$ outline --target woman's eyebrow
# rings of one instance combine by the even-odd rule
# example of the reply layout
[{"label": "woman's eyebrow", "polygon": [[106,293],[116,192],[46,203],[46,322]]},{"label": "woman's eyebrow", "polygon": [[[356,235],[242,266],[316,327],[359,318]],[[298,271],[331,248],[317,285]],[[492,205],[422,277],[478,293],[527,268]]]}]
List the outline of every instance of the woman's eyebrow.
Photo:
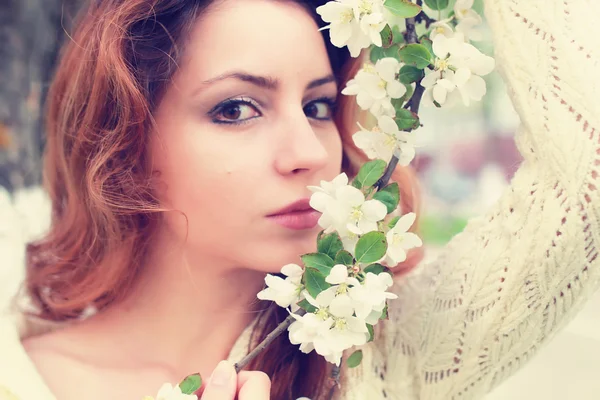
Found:
[{"label": "woman's eyebrow", "polygon": [[[277,90],[280,85],[280,81],[276,78],[251,74],[243,71],[230,71],[232,72],[227,72],[213,78],[201,82],[202,88],[197,89],[194,93],[201,89],[220,81],[231,79],[236,79],[241,81],[250,83],[261,88],[272,90]],[[306,89],[307,90],[313,89],[331,82],[336,82],[336,78],[331,74],[327,76],[313,80],[307,84]]]}]

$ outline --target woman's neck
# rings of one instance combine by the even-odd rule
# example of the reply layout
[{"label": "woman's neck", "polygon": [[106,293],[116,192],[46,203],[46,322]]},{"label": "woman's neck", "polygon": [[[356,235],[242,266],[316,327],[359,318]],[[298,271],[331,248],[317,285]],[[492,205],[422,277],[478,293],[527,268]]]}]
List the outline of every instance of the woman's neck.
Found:
[{"label": "woman's neck", "polygon": [[[263,304],[259,304],[255,294],[262,289],[264,282],[264,273],[236,267],[200,257],[192,257],[186,249],[158,242],[152,249],[142,269],[142,273],[135,287],[126,299],[101,312],[81,325],[88,335],[95,337],[94,342],[98,345],[98,340],[106,346],[104,350],[141,365],[160,366],[174,375],[179,376],[194,372],[201,372],[205,377],[219,361],[228,357],[231,348],[245,328],[254,320]],[[112,345],[114,352],[109,352]]]}]

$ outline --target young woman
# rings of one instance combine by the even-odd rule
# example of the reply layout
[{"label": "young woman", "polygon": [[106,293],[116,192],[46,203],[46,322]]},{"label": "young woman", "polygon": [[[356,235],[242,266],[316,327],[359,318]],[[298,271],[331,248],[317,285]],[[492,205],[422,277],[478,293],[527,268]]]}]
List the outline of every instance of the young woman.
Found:
[{"label": "young woman", "polygon": [[[47,148],[45,172],[53,207],[53,223],[47,236],[29,246],[25,289],[34,311],[19,310],[2,319],[0,384],[22,400],[138,399],[156,390],[164,381],[175,382],[195,370],[207,379],[218,365],[202,396],[202,400],[325,398],[330,365],[314,353],[305,356],[283,335],[238,377],[224,360],[237,361],[287,315],[282,308],[256,299],[266,273],[276,273],[285,264],[314,249],[317,225],[281,224],[280,213],[307,207],[308,187],[345,171],[351,176],[366,159],[351,143],[357,117],[354,98],[337,96],[363,60],[349,59],[346,49],[332,48],[315,10],[321,1],[263,0],[94,0],[84,13],[65,50],[49,95]],[[435,262],[398,276],[394,290],[398,295],[376,340],[365,346],[361,367],[345,371],[339,399],[478,399],[512,373],[569,320],[598,286],[600,271],[598,255],[600,199],[597,189],[600,152],[599,60],[598,3],[582,0],[485,0],[486,14],[494,34],[495,56],[522,122],[516,140],[525,160],[506,193],[487,215],[472,220]],[[393,179],[401,185],[403,213],[419,210],[416,184],[409,169],[399,169]],[[395,270],[407,271],[421,258],[417,252]]]}]

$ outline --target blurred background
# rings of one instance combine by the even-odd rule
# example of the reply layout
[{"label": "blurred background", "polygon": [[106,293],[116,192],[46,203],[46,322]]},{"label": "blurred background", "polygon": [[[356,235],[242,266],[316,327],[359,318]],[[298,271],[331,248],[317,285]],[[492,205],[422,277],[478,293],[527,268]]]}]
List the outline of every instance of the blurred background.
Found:
[{"label": "blurred background", "polygon": [[[73,17],[83,0],[0,0],[0,304],[14,291],[22,275],[24,242],[43,233],[49,221],[49,207],[41,187],[41,157],[44,146],[43,106],[62,42],[69,38]],[[414,163],[422,182],[423,208],[421,235],[428,248],[427,258],[434,258],[438,249],[463,228],[470,217],[483,213],[503,192],[522,160],[512,139],[519,120],[508,98],[504,84],[495,72],[487,77],[488,93],[482,102],[467,108],[458,107],[451,110],[423,109],[420,116],[425,126],[420,130],[418,156]],[[486,399],[543,400],[595,400],[600,398],[600,382],[598,378],[600,354],[600,318],[596,310],[600,309],[600,295],[596,295],[568,326],[518,373],[489,395]],[[487,54],[493,54],[489,34],[479,47]],[[474,6],[480,13],[482,9],[480,0]]]}]

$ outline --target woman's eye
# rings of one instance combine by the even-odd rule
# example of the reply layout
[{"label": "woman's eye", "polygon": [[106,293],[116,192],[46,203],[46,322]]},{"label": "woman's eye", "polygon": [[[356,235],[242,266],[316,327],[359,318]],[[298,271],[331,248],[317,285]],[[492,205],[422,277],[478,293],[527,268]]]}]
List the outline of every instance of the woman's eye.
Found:
[{"label": "woman's eye", "polygon": [[335,106],[335,101],[331,99],[321,99],[312,102],[305,106],[304,109],[305,114],[310,118],[321,120],[330,120],[334,112]]},{"label": "woman's eye", "polygon": [[221,105],[213,114],[213,120],[217,123],[232,124],[241,123],[254,118],[260,115],[256,107],[248,101],[237,100],[233,100]]}]

